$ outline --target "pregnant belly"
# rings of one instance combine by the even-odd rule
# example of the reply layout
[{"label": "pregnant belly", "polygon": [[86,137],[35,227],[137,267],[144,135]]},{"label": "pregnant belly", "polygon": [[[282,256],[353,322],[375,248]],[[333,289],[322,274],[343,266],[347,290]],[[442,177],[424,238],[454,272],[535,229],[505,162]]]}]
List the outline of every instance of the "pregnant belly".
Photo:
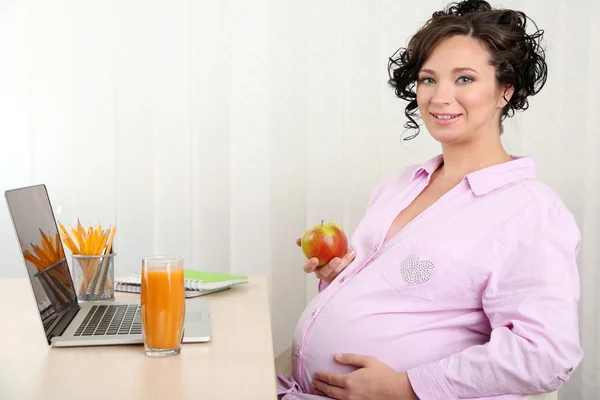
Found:
[{"label": "pregnant belly", "polygon": [[347,314],[333,315],[327,312],[327,315],[321,314],[316,320],[302,343],[302,335],[299,335],[293,346],[300,351],[293,359],[295,378],[305,392],[309,392],[315,372],[327,372],[346,373],[356,370],[356,366],[343,365],[334,360],[335,353],[349,353],[372,356],[382,361],[397,371],[403,371],[417,362],[422,361],[430,352],[423,343],[424,334],[411,334],[398,329],[399,324],[392,323],[393,316],[384,317],[380,315],[353,317]]},{"label": "pregnant belly", "polygon": [[294,340],[294,350],[299,352],[292,357],[294,377],[304,392],[310,393],[314,374],[320,372],[349,373],[358,367],[338,363],[334,358],[336,353],[350,353],[375,357],[398,372],[404,372],[410,368],[438,360],[472,345],[482,343],[486,338],[460,326],[440,323],[438,327],[435,321],[425,321],[422,316],[399,313],[384,313],[370,314],[328,312],[326,307],[315,320],[306,335],[303,330],[298,328]]}]

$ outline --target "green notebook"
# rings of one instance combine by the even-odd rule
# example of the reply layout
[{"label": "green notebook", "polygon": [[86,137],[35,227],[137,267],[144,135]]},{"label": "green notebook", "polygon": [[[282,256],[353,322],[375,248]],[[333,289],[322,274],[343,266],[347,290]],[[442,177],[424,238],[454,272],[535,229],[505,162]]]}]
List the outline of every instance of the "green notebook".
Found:
[{"label": "green notebook", "polygon": [[[185,289],[202,291],[228,288],[232,286],[241,284],[248,283],[248,277],[246,276],[221,273],[204,271],[190,270],[185,269],[184,272]],[[130,277],[124,280],[121,280],[117,283],[132,285],[141,285],[141,274],[132,274]]]},{"label": "green notebook", "polygon": [[249,281],[247,276],[204,271],[190,270],[184,270],[185,285],[187,289],[205,290],[221,288],[246,283]]}]

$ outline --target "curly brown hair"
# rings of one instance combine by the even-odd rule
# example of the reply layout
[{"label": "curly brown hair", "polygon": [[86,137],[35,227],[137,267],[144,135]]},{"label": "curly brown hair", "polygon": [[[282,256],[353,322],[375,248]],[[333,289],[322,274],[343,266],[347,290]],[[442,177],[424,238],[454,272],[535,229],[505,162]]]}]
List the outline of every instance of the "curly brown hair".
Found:
[{"label": "curly brown hair", "polygon": [[500,130],[502,134],[502,121],[507,117],[512,117],[516,111],[526,110],[529,106],[528,97],[537,94],[545,84],[547,77],[547,65],[545,61],[545,53],[541,43],[544,31],[537,28],[535,22],[531,21],[535,27],[535,32],[531,34],[526,33],[527,16],[524,12],[505,9],[493,9],[487,1],[477,0],[467,0],[449,5],[443,10],[434,12],[432,16],[418,32],[411,38],[407,47],[400,48],[389,59],[388,67],[389,77],[388,83],[395,89],[396,96],[409,102],[405,109],[405,114],[408,120],[404,128],[416,130],[414,134],[404,140],[410,140],[419,134],[420,128],[416,121],[418,108],[415,87],[419,71],[434,49],[442,40],[458,35],[465,35],[479,40],[490,53],[490,64],[495,67],[497,82],[501,85],[514,88],[513,94],[502,112],[500,120]]}]

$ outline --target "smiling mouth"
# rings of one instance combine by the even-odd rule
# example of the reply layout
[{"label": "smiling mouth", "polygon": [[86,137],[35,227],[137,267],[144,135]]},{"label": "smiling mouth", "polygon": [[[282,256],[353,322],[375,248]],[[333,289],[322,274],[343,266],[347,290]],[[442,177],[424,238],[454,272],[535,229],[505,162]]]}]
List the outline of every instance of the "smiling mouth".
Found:
[{"label": "smiling mouth", "polygon": [[451,120],[456,118],[462,115],[463,114],[437,114],[431,113],[431,115],[437,119],[442,120]]}]

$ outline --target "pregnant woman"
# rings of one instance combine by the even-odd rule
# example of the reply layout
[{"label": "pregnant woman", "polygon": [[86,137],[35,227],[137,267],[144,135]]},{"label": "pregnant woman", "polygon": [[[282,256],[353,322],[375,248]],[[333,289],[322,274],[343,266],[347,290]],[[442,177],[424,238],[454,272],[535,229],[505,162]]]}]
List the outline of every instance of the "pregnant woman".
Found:
[{"label": "pregnant woman", "polygon": [[441,147],[441,154],[419,165],[409,166],[388,177],[374,189],[365,214],[351,238],[349,254],[317,269],[317,259],[308,260],[303,269],[319,278],[319,292],[300,317],[293,337],[291,372],[278,375],[278,396],[284,400],[317,398],[397,400],[462,399],[511,400],[560,389],[583,358],[578,335],[579,276],[576,261],[581,235],[570,211],[548,186],[536,179],[535,162],[529,157],[508,154],[501,143],[502,121],[528,106],[528,97],[537,94],[546,81],[547,68],[540,43],[542,32],[526,33],[527,17],[521,11],[492,9],[486,1],[462,1],[436,13],[390,61],[390,82],[399,98],[406,100],[407,127],[419,134],[418,118]]}]

